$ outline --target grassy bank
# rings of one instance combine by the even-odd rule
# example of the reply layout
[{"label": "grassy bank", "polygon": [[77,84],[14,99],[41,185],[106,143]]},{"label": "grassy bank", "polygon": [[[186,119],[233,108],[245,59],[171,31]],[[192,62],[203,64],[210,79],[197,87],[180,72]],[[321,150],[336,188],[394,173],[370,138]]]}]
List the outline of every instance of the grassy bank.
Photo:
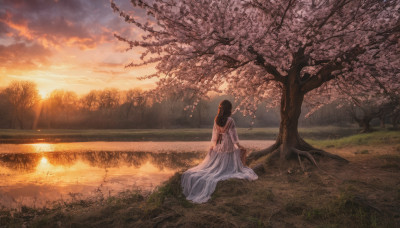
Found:
[{"label": "grassy bank", "polygon": [[311,141],[313,145],[324,147],[328,151],[344,157],[351,162],[346,164],[324,159],[318,160],[323,172],[304,162],[306,170],[305,174],[296,166],[289,170],[282,170],[274,164],[265,164],[266,172],[253,182],[234,179],[219,183],[210,201],[204,204],[193,204],[185,200],[180,187],[180,174],[178,173],[152,193],[144,195],[139,191],[125,192],[116,197],[82,200],[71,203],[57,203],[53,209],[41,209],[23,208],[18,211],[4,210],[0,212],[0,226],[19,227],[23,224],[33,227],[207,227],[400,227],[400,185],[399,181],[400,169],[400,133],[385,132],[352,136],[334,140]]},{"label": "grassy bank", "polygon": [[335,139],[328,139],[318,140],[310,138],[306,140],[317,147],[328,148],[340,148],[356,146],[363,146],[386,145],[400,145],[400,131],[387,131],[382,130],[366,134],[357,134],[341,138]]},{"label": "grassy bank", "polygon": [[[96,130],[45,130],[14,130],[0,129],[0,142],[7,143],[42,142],[73,142],[96,141],[194,141],[211,140],[211,128],[201,128],[199,129],[118,129]],[[334,139],[351,135],[357,132],[357,128],[325,127],[315,127],[311,128],[300,128],[299,131],[303,137],[313,139]],[[238,128],[238,134],[241,139],[261,139],[266,140],[271,139],[275,139],[278,133],[278,128],[256,128],[250,129],[242,128]]]}]

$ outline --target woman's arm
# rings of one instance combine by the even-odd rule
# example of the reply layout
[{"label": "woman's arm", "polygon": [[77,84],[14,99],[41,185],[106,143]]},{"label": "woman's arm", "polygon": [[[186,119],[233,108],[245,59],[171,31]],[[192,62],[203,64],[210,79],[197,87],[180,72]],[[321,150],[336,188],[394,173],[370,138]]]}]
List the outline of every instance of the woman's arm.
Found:
[{"label": "woman's arm", "polygon": [[210,149],[213,149],[215,146],[217,142],[218,134],[216,124],[214,120],[214,124],[212,134],[211,145]]},{"label": "woman's arm", "polygon": [[230,126],[230,129],[228,129],[228,133],[231,139],[233,144],[234,144],[236,148],[244,148],[239,144],[239,140],[238,135],[236,129],[234,120],[233,119],[231,120],[232,122]]}]

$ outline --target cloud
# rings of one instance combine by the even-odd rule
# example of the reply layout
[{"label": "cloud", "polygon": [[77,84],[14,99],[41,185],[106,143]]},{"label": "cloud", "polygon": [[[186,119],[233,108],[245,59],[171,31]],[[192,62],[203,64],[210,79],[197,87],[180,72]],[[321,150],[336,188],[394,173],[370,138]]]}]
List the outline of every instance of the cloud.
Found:
[{"label": "cloud", "polygon": [[[127,23],[121,18],[117,14],[113,13],[108,0],[98,0],[94,1],[82,0],[0,0],[0,38],[5,36],[14,38],[17,42],[22,41],[36,42],[46,47],[53,47],[57,48],[70,47],[77,47],[82,50],[93,49],[104,43],[115,42],[116,47],[118,42],[112,35],[116,33],[128,38],[136,38],[143,33]],[[132,13],[136,17],[145,17],[143,12],[131,8],[129,0],[117,0],[119,5],[128,12]]]},{"label": "cloud", "polygon": [[[41,89],[51,91],[52,87],[70,89],[82,93],[89,89],[103,88],[111,85],[123,89],[143,85],[145,81],[137,81],[136,77],[146,75],[154,71],[154,66],[131,69],[125,69],[124,66],[131,61],[139,59],[140,55],[138,50],[126,52],[127,44],[117,40],[112,34],[117,33],[129,39],[139,38],[143,32],[125,21],[112,11],[109,0],[0,0],[0,83],[6,82],[12,79],[25,77],[38,83]],[[143,11],[132,8],[129,0],[115,0],[121,8],[136,17],[147,19]]]},{"label": "cloud", "polygon": [[85,15],[88,13],[84,4],[76,0],[61,1],[39,0],[15,0],[17,1],[4,0],[0,12],[0,36],[11,36],[20,41],[35,41],[46,47],[55,47],[59,48],[65,46],[75,46],[81,49],[94,49],[99,42],[96,35],[92,30],[94,21],[86,20],[91,15]]},{"label": "cloud", "polygon": [[125,63],[120,63],[106,62],[102,62],[98,64],[98,66],[112,68],[116,68],[123,69],[125,65],[123,64]]},{"label": "cloud", "polygon": [[88,30],[81,25],[67,20],[63,17],[58,17],[60,18],[55,18],[51,21],[47,21],[43,18],[30,24],[29,28],[31,29],[37,38],[43,44],[50,44],[59,47],[63,45],[72,46],[76,46],[82,49],[90,49],[95,48],[99,40],[96,39],[96,37],[89,33]]},{"label": "cloud", "polygon": [[10,71],[20,71],[33,70],[49,65],[48,57],[52,56],[51,52],[42,46],[35,44],[31,45],[27,45],[24,43],[16,43],[7,46],[5,45],[0,45],[0,68],[3,72],[5,71],[9,72]]},{"label": "cloud", "polygon": [[5,16],[6,15],[2,15],[0,12],[0,37],[2,37],[8,33],[9,31],[9,26],[5,23],[3,22],[3,18],[1,18]]}]

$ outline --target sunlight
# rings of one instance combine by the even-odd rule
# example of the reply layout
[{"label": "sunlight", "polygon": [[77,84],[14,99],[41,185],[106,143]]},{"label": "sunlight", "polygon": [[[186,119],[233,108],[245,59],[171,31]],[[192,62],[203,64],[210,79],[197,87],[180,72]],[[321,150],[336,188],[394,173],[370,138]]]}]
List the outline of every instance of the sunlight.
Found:
[{"label": "sunlight", "polygon": [[39,162],[42,164],[47,164],[48,162],[47,158],[46,157],[42,157],[41,161]]},{"label": "sunlight", "polygon": [[44,174],[42,173],[48,173],[49,171],[52,167],[53,166],[49,163],[47,158],[43,156],[40,160],[40,161],[37,167],[36,166],[36,171],[42,175]]},{"label": "sunlight", "polygon": [[[138,169],[142,175],[146,175],[154,173],[156,173],[160,172],[160,169],[155,166],[155,165],[148,161],[149,162],[147,162],[143,165],[141,165],[139,169]],[[164,171],[163,169],[164,173],[168,173],[169,172],[165,172],[165,169]]]},{"label": "sunlight", "polygon": [[43,104],[43,100],[44,98],[42,97],[40,102],[36,106],[34,109],[35,116],[33,124],[33,129],[36,129],[37,127],[37,123],[38,125],[39,118],[41,114]]},{"label": "sunlight", "polygon": [[43,143],[38,143],[36,144],[28,144],[33,147],[32,148],[33,150],[32,151],[37,153],[44,152],[53,152],[54,150],[54,146],[53,144]]},{"label": "sunlight", "polygon": [[49,94],[48,91],[40,90],[38,90],[39,96],[40,94],[41,99],[45,99],[48,95]]}]

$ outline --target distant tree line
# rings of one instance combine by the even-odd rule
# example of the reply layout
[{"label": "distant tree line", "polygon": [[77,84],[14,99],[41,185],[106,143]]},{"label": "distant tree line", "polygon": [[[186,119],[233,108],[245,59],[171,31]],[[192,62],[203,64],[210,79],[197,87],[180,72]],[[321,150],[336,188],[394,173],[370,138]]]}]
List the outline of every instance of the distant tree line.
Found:
[{"label": "distant tree line", "polygon": [[[45,98],[40,98],[36,84],[29,81],[13,81],[5,88],[0,90],[0,128],[7,129],[91,129],[146,128],[194,128],[211,127],[220,101],[227,99],[234,101],[234,97],[230,95],[222,95],[200,100],[194,110],[185,108],[194,103],[191,99],[178,94],[169,94],[160,103],[149,97],[140,89],[131,89],[126,91],[110,88],[99,90],[93,90],[79,97],[74,91],[54,90]],[[310,111],[304,106],[300,120],[300,126],[311,126],[338,125],[343,126],[351,124],[356,120],[362,118],[362,109],[349,103],[344,105],[337,101],[322,107],[305,119],[305,114]],[[265,103],[259,105],[255,119],[244,115],[239,111],[233,115],[239,127],[279,127],[279,109],[267,109]],[[372,119],[381,117],[381,125],[391,120],[390,108],[386,106],[381,108],[381,112]],[[388,110],[386,114],[382,114],[384,110]]]}]

